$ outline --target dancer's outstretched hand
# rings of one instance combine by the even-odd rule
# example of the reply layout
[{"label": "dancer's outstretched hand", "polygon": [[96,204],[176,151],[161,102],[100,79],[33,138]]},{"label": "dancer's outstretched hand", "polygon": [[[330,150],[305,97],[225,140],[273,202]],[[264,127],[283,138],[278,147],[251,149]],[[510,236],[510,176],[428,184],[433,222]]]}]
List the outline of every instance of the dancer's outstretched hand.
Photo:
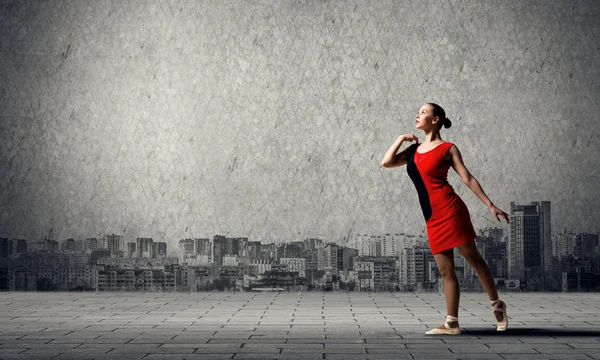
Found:
[{"label": "dancer's outstretched hand", "polygon": [[491,210],[493,216],[499,221],[497,222],[501,222],[500,218],[498,217],[499,215],[503,216],[507,223],[510,223],[510,220],[508,214],[495,206],[496,205],[492,205],[491,207],[490,205],[490,212]]}]

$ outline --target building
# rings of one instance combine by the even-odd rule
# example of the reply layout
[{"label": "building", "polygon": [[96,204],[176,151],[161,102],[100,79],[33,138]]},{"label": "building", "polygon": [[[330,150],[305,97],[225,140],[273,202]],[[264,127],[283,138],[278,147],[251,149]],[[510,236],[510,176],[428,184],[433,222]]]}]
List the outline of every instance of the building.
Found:
[{"label": "building", "polygon": [[248,249],[248,257],[251,263],[252,262],[260,259],[261,249],[261,242],[259,241],[250,241],[247,243]]},{"label": "building", "polygon": [[576,236],[575,241],[574,256],[577,258],[588,258],[594,256],[595,252],[596,252],[599,245],[599,236],[600,235],[596,234],[583,233]]},{"label": "building", "polygon": [[175,272],[167,271],[164,266],[149,267],[118,267],[99,265],[97,267],[97,276],[96,291],[172,291],[176,290],[176,284],[175,280],[176,276]]},{"label": "building", "polygon": [[309,250],[315,250],[323,246],[323,240],[318,238],[308,238],[303,241],[304,243],[304,249]]},{"label": "building", "polygon": [[304,247],[302,242],[293,244],[287,243],[280,244],[277,248],[278,258],[296,258],[301,257],[302,252],[303,254]]},{"label": "building", "polygon": [[542,251],[541,257],[542,261],[542,267],[545,273],[550,273],[552,270],[552,243],[551,220],[551,201],[541,201],[539,202],[532,202],[532,204],[538,206],[540,230],[540,235]]},{"label": "building", "polygon": [[[27,253],[28,251],[28,249],[27,240],[23,239],[13,239],[13,245],[14,253],[16,254],[20,254]],[[16,242],[16,246],[15,244]]]},{"label": "building", "polygon": [[95,282],[95,272],[94,267],[88,264],[89,254],[39,253],[27,253],[17,257],[13,258],[7,270],[7,283],[9,290],[15,291],[24,290],[74,290],[80,288],[93,289]]},{"label": "building", "polygon": [[577,235],[574,233],[565,229],[561,232],[552,235],[553,249],[553,255],[559,258],[566,257],[574,256],[576,244]]},{"label": "building", "polygon": [[509,255],[509,274],[512,279],[525,279],[525,269],[538,267],[549,272],[552,270],[552,250],[550,202],[546,201],[533,202],[529,205],[518,205],[513,202],[510,203],[510,232],[508,249]]},{"label": "building", "polygon": [[164,258],[167,257],[167,246],[166,242],[153,242],[152,245],[152,259],[160,258]]},{"label": "building", "polygon": [[206,255],[210,256],[211,250],[210,243],[210,239],[208,238],[195,238],[197,239],[194,239],[195,250],[194,248],[195,255]]},{"label": "building", "polygon": [[499,241],[492,237],[482,236],[478,236],[476,242],[478,249],[488,265],[492,273],[495,278],[506,278],[508,274],[507,243]]},{"label": "building", "polygon": [[293,272],[298,272],[298,276],[300,277],[304,277],[306,276],[305,272],[306,268],[306,259],[304,258],[297,257],[295,258],[280,258],[279,262],[282,264],[288,265],[287,266],[288,271]]},{"label": "building", "polygon": [[113,234],[109,235],[104,235],[104,243],[106,244],[106,248],[110,251],[112,255],[120,256],[124,256],[125,252],[125,241],[123,235],[118,235]]},{"label": "building", "polygon": [[132,258],[136,257],[137,253],[136,252],[136,243],[132,242],[128,242],[130,243],[127,243],[127,254],[126,254],[128,258]]},{"label": "building", "polygon": [[248,242],[248,238],[231,238],[220,235],[213,236],[212,255],[212,262],[219,265],[223,265],[223,256],[228,255],[236,255],[240,257],[247,257]]},{"label": "building", "polygon": [[258,259],[256,260],[268,260],[273,261],[277,260],[277,253],[276,244],[274,243],[270,243],[268,244],[260,244],[259,255]]},{"label": "building", "polygon": [[354,269],[354,260],[358,255],[358,249],[356,249],[345,247],[337,247],[337,266],[338,274],[342,271],[348,271]]},{"label": "building", "polygon": [[236,255],[224,255],[222,259],[222,265],[225,266],[237,266],[240,262],[240,258]]},{"label": "building", "polygon": [[137,257],[140,258],[153,258],[152,249],[153,238],[142,238],[138,237],[137,239],[136,237],[136,245]]},{"label": "building", "polygon": [[48,251],[48,244],[47,246],[48,241],[46,240],[34,240],[29,243],[27,247],[29,252],[43,252]]},{"label": "building", "polygon": [[401,268],[399,271],[399,283],[402,288],[407,289],[414,288],[421,289],[428,286],[428,284],[437,281],[437,278],[430,278],[430,263],[435,264],[435,260],[429,248],[422,246],[415,246],[415,247],[404,249],[401,261]]},{"label": "building", "polygon": [[73,238],[69,238],[62,242],[61,250],[64,252],[75,252],[75,241]]},{"label": "building", "polygon": [[12,242],[10,242],[8,238],[0,238],[0,258],[8,258],[11,254],[12,246]]},{"label": "building", "polygon": [[97,238],[86,238],[84,244],[84,251],[87,252],[91,253],[93,251],[98,249],[99,247],[98,241]]},{"label": "building", "polygon": [[178,246],[180,257],[183,259],[196,255],[196,249],[195,247],[196,243],[194,239],[188,238],[187,239],[183,239],[179,240]]}]

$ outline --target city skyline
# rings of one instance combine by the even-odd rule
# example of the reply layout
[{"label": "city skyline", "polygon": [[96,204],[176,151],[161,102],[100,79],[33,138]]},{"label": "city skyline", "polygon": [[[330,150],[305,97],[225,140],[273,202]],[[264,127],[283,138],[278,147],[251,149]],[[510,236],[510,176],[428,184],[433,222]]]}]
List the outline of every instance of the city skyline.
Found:
[{"label": "city skyline", "polygon": [[[89,238],[101,238],[105,236],[114,235],[125,236],[127,239],[134,240],[138,238],[151,238],[156,242],[165,242],[170,245],[177,246],[177,242],[183,239],[208,238],[212,239],[212,237],[220,235],[234,237],[243,237],[250,238],[250,236],[244,234],[216,233],[205,235],[190,235],[185,237],[168,239],[151,236],[147,234],[140,234],[135,236],[126,234],[128,232],[119,233],[115,231],[109,231],[105,233],[97,233],[93,235],[86,235],[79,237],[65,235],[67,236],[58,237],[60,233],[56,232],[52,227],[49,232],[45,236],[38,238],[33,238],[22,236],[10,236],[0,233],[0,237],[4,237],[14,239],[25,239],[29,241],[51,240],[62,241],[69,239],[81,240]],[[328,238],[321,236],[311,236],[297,237],[294,239],[278,239],[279,241],[256,239],[251,239],[251,241],[260,241],[264,243],[282,243],[298,241],[302,241],[308,238],[318,238],[341,245],[346,245],[350,243],[354,236],[365,234],[371,234],[364,231],[357,231],[350,234],[352,236],[342,241]],[[555,225],[556,219],[556,208],[552,202],[552,207],[553,218],[552,223],[552,234],[558,234],[568,230],[571,233],[600,233],[600,231],[586,230],[582,231],[578,231],[564,227],[560,228]],[[474,226],[478,234],[486,229],[490,227],[502,227],[508,230],[510,225],[506,223],[503,219],[499,222],[495,222],[488,219],[485,226]],[[423,222],[423,229],[417,232],[399,231],[385,231],[372,234],[392,234],[392,233],[401,234],[426,235],[426,229]],[[518,203],[519,204],[529,204],[538,200],[531,200],[533,201]],[[509,205],[506,211],[511,214]],[[165,234],[159,231],[158,234]],[[473,217],[471,211],[471,219]],[[47,237],[51,234],[51,238]]]},{"label": "city skyline", "polygon": [[[218,235],[212,237],[180,239],[170,253],[166,242],[156,242],[150,237],[137,237],[133,243],[123,235],[111,234],[98,238],[51,240],[52,230],[47,239],[28,242],[24,239],[0,238],[0,288],[6,290],[37,290],[86,288],[98,291],[141,290],[175,291],[180,290],[197,291],[234,286],[245,291],[266,287],[272,290],[303,290],[315,287],[334,289],[353,289],[358,281],[359,289],[381,291],[444,290],[439,269],[425,236],[405,233],[357,234],[350,243],[340,244],[323,239],[313,238],[282,243],[264,243],[247,238]],[[532,201],[528,204],[510,202],[510,230],[496,226],[478,230],[476,245],[498,285],[513,290],[544,290],[595,289],[600,283],[600,234],[551,233],[552,205],[550,201]],[[454,249],[456,275],[465,282],[461,286],[466,289],[481,289],[472,267],[459,254],[459,249]]]}]

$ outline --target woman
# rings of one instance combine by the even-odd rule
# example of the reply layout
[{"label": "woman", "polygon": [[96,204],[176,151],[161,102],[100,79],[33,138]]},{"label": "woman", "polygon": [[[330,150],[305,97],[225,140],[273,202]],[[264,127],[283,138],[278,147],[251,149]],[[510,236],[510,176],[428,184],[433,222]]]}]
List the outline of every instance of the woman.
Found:
[{"label": "woman", "polygon": [[[508,324],[505,303],[499,299],[492,273],[476,247],[475,240],[476,236],[467,207],[447,181],[447,173],[451,165],[463,181],[489,208],[493,216],[500,222],[499,215],[509,223],[508,214],[496,207],[485,194],[477,180],[472,176],[463,163],[460,151],[453,143],[442,140],[440,134],[442,126],[449,128],[452,122],[445,117],[445,112],[438,104],[428,103],[422,106],[416,116],[416,128],[425,131],[426,141],[419,145],[419,139],[413,134],[402,134],[386,153],[382,162],[383,167],[390,168],[407,165],[407,171],[416,188],[426,224],[429,244],[440,272],[443,278],[447,309],[447,315],[445,324],[429,331],[425,334],[461,334],[458,321],[459,285],[454,266],[454,247],[458,248],[460,252],[475,270],[489,297],[498,324],[497,331],[505,331]],[[416,141],[398,154],[398,149],[404,141]]]}]

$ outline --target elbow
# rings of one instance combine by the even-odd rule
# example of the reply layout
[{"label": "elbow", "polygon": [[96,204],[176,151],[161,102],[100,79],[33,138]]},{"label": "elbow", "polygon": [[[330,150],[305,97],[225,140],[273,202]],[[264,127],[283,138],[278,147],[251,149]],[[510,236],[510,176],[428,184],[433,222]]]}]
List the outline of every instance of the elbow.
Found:
[{"label": "elbow", "polygon": [[470,175],[468,176],[463,179],[463,183],[468,186],[470,186],[470,185],[473,181],[477,181],[476,180],[473,176]]},{"label": "elbow", "polygon": [[381,167],[385,168],[389,167],[389,164],[387,162],[383,161],[381,163]]}]

